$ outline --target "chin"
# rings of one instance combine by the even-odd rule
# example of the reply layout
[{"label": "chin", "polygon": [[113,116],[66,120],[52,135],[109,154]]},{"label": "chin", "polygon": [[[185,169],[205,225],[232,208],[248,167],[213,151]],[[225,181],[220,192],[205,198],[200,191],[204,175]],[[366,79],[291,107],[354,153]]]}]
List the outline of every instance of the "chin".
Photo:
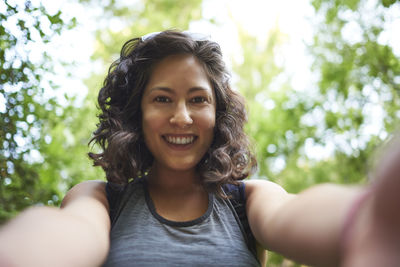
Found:
[{"label": "chin", "polygon": [[176,162],[169,164],[164,165],[171,170],[180,171],[187,171],[195,169],[198,163],[197,161],[195,162]]}]

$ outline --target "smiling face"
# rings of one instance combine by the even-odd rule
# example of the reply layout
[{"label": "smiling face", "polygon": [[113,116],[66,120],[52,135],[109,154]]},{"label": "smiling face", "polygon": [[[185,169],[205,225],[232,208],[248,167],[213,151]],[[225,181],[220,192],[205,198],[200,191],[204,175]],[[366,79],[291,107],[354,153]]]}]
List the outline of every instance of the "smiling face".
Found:
[{"label": "smiling face", "polygon": [[204,69],[198,60],[194,56],[185,54],[167,56],[155,66],[149,81],[144,91],[141,103],[142,113],[142,126],[145,142],[153,156],[157,167],[180,171],[187,170],[193,170],[211,145],[213,138],[216,112],[215,95]]}]

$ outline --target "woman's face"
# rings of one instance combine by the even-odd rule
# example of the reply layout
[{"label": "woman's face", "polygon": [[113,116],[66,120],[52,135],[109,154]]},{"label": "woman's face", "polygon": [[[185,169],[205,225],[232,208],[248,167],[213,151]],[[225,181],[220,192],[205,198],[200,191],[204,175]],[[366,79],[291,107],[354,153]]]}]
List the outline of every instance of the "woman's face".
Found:
[{"label": "woman's face", "polygon": [[204,69],[198,60],[191,55],[181,54],[166,57],[155,66],[149,81],[144,91],[141,103],[142,115],[142,126],[145,142],[153,156],[157,166],[174,170],[189,170],[195,168],[212,143],[215,123],[216,111],[215,95]]}]

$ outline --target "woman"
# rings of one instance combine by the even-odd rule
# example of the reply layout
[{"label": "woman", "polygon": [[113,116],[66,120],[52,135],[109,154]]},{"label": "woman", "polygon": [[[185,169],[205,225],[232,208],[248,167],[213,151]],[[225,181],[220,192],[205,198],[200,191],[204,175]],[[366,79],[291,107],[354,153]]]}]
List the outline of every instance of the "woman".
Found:
[{"label": "woman", "polygon": [[[400,262],[398,254],[400,237],[398,208],[400,198],[396,193],[400,186],[398,149],[387,156],[378,172],[380,181],[370,190],[329,185],[316,186],[296,196],[289,194],[276,184],[259,180],[239,181],[252,174],[256,164],[243,128],[246,117],[242,98],[231,89],[220,49],[216,43],[192,34],[173,31],[166,31],[127,41],[122,50],[120,59],[113,64],[99,94],[100,123],[92,139],[102,147],[100,154],[90,153],[95,165],[104,168],[108,182],[92,181],[78,184],[67,193],[60,209],[36,208],[26,211],[0,231],[0,258],[5,266],[127,266],[181,265],[256,266],[264,263],[264,249],[274,250],[300,262],[323,266],[397,266]],[[245,187],[247,219],[238,219],[237,209],[232,207],[233,192],[239,192]],[[254,253],[246,234],[246,222],[255,238],[258,253]],[[26,257],[15,257],[19,252]]]},{"label": "woman", "polygon": [[[247,138],[243,131],[245,117],[243,100],[229,88],[228,77],[218,44],[177,32],[164,32],[127,42],[122,50],[121,57],[112,67],[99,96],[99,104],[102,110],[99,127],[93,139],[101,144],[104,152],[91,155],[96,164],[104,168],[109,181],[126,186],[130,178],[134,180],[122,191],[113,193],[121,196],[121,203],[111,210],[119,216],[112,218],[111,247],[106,266],[124,266],[133,261],[139,266],[148,265],[158,265],[162,262],[172,265],[189,264],[199,266],[215,264],[245,266],[257,265],[257,261],[248,249],[240,228],[220,186],[242,179],[254,168],[255,160],[249,150]],[[156,253],[154,248],[166,243]],[[137,251],[127,256],[125,250]]]}]

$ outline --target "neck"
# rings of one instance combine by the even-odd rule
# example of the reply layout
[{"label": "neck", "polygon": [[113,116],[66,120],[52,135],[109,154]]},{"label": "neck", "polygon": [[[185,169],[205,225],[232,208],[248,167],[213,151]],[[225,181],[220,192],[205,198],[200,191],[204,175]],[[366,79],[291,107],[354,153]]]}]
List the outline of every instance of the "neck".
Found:
[{"label": "neck", "polygon": [[175,221],[186,221],[193,220],[200,217],[207,211],[208,205],[208,194],[204,189],[198,175],[196,173],[195,169],[183,171],[172,170],[155,164],[152,168],[148,175],[148,191],[158,214],[167,219]]},{"label": "neck", "polygon": [[154,164],[150,171],[148,175],[149,186],[155,189],[159,189],[164,192],[168,192],[172,194],[182,192],[186,192],[202,186],[199,177],[194,169],[179,171],[161,167],[156,164]]}]

